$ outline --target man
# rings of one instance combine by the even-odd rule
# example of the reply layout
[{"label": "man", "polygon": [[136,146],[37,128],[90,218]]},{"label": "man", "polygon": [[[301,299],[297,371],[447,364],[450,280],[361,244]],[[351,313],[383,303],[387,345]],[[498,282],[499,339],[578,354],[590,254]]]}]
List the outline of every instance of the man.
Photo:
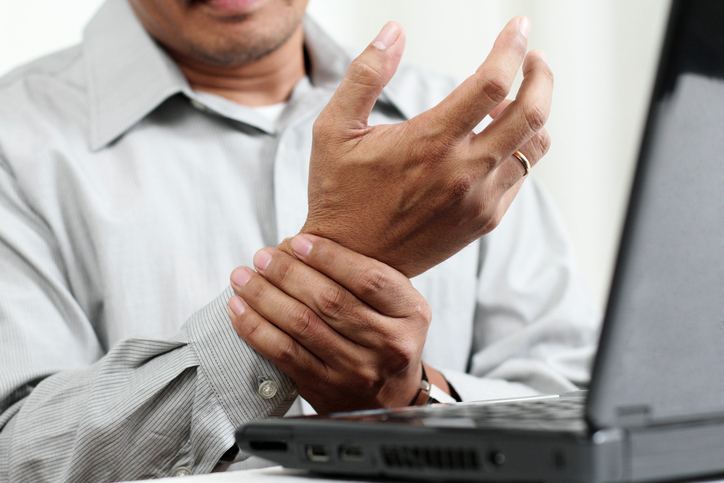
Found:
[{"label": "man", "polygon": [[[392,80],[405,43],[401,27],[390,22],[344,75],[350,60],[311,21],[303,20],[306,0],[109,0],[86,29],[83,44],[13,72],[0,83],[0,294],[0,362],[0,480],[108,481],[208,472],[245,459],[233,446],[233,428],[249,419],[283,415],[300,393],[320,412],[426,402],[419,389],[423,373],[442,390],[465,400],[568,390],[585,383],[597,317],[575,269],[567,243],[551,207],[513,153],[535,164],[548,147],[543,127],[550,102],[551,77],[541,53],[526,53],[527,19],[512,19],[479,71],[453,92],[448,80],[403,69]],[[521,63],[526,78],[514,102],[503,100]],[[478,135],[471,131],[487,114],[497,118]],[[233,267],[253,261],[257,270]]]}]

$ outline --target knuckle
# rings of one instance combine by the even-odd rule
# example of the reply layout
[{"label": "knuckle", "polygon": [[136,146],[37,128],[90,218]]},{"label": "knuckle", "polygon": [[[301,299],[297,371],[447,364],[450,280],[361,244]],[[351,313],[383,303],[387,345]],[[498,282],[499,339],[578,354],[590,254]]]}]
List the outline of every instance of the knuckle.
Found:
[{"label": "knuckle", "polygon": [[350,80],[355,83],[367,86],[377,86],[381,85],[382,79],[381,73],[373,67],[357,58],[350,65],[347,72],[347,75]]},{"label": "knuckle", "polygon": [[299,349],[296,343],[292,338],[286,338],[277,346],[273,361],[280,365],[286,365],[291,364],[297,361]]},{"label": "knuckle", "polygon": [[250,279],[242,289],[245,300],[253,303],[265,299],[267,292],[267,286],[265,280],[256,273],[253,273]]},{"label": "knuckle", "polygon": [[261,324],[255,322],[252,318],[245,318],[242,323],[241,317],[236,319],[232,321],[233,326],[240,337],[247,341],[253,341],[254,337],[258,330]]},{"label": "knuckle", "polygon": [[447,140],[448,133],[447,124],[436,120],[431,120],[429,116],[422,115],[409,120],[400,136],[413,140],[410,147],[415,148],[420,157],[435,157],[443,154],[449,150],[451,145]]},{"label": "knuckle", "polygon": [[449,187],[448,193],[451,200],[456,201],[464,199],[473,189],[475,185],[475,178],[468,173],[461,173],[454,177]]},{"label": "knuckle", "polygon": [[325,316],[329,318],[336,318],[345,307],[347,300],[347,291],[340,286],[336,285],[323,288],[319,295],[319,311]]},{"label": "knuckle", "polygon": [[414,361],[417,350],[415,339],[411,334],[412,329],[404,334],[390,334],[387,339],[379,354],[380,360],[379,365],[388,373],[396,373],[408,366]]},{"label": "knuckle", "polygon": [[305,306],[294,310],[290,318],[290,330],[294,333],[295,337],[302,337],[309,333],[317,320],[316,314],[310,309]]},{"label": "knuckle", "polygon": [[323,112],[318,118],[314,121],[312,131],[314,138],[323,138],[329,131],[330,126],[326,119],[326,117]]},{"label": "knuckle", "polygon": [[338,372],[326,364],[322,364],[313,366],[297,364],[300,377],[294,379],[301,395],[310,402],[312,401],[308,398],[310,392],[318,397],[324,397],[328,395],[329,391],[339,387],[340,383],[345,381],[340,381]]},{"label": "knuckle", "polygon": [[[437,107],[412,119],[403,124],[396,141],[400,147],[404,149],[405,159],[420,167],[427,169],[433,169],[440,163],[456,157],[460,148],[454,121],[446,118],[447,114]],[[438,109],[435,113],[431,111]]]},{"label": "knuckle", "polygon": [[487,223],[486,215],[488,215],[489,209],[489,200],[485,199],[472,204],[470,209],[471,211],[470,218],[474,220],[481,220]]},{"label": "knuckle", "polygon": [[273,279],[274,285],[281,287],[288,283],[293,279],[295,271],[293,263],[291,263],[284,257],[278,257],[277,263],[274,266],[274,272],[268,276]]},{"label": "knuckle", "polygon": [[485,233],[488,233],[493,230],[499,225],[502,220],[503,216],[505,212],[505,208],[500,206],[499,203],[492,212],[485,228]]},{"label": "knuckle", "polygon": [[491,222],[489,226],[489,231],[491,231],[497,227],[500,223],[502,221],[502,217],[503,213],[500,213],[496,212],[496,213],[491,220]]},{"label": "knuckle", "polygon": [[375,296],[384,291],[389,284],[389,280],[382,270],[377,267],[373,267],[365,270],[359,278],[356,291],[363,299],[371,296]]},{"label": "knuckle", "polygon": [[551,144],[551,140],[550,136],[546,130],[542,129],[536,134],[536,138],[539,145],[539,157],[543,156],[549,151]]},{"label": "knuckle", "polygon": [[246,323],[244,324],[240,324],[242,328],[243,333],[244,332],[247,337],[252,338],[254,337],[254,334],[256,334],[260,326],[260,324],[256,323]]},{"label": "knuckle", "polygon": [[380,373],[374,366],[364,364],[358,369],[358,373],[357,375],[358,379],[358,383],[369,392],[373,388],[377,387],[381,385],[382,377]]},{"label": "knuckle", "polygon": [[416,351],[414,346],[411,342],[405,341],[398,341],[394,345],[391,351],[391,360],[394,361],[392,365],[394,368],[399,369],[410,366],[414,362]]},{"label": "knuckle", "polygon": [[467,207],[469,208],[468,218],[471,222],[471,227],[475,228],[474,232],[480,235],[486,233],[491,230],[487,228],[498,200],[497,190],[484,190],[483,194]]},{"label": "knuckle", "polygon": [[533,133],[539,132],[545,124],[547,119],[547,115],[544,109],[538,103],[531,103],[527,104],[523,104],[522,115],[524,121],[528,129]]},{"label": "knuckle", "polygon": [[425,322],[425,326],[429,328],[432,318],[432,310],[429,304],[423,299],[418,303],[417,303],[413,311],[417,319],[421,319]]},{"label": "knuckle", "polygon": [[488,97],[490,101],[497,105],[505,99],[509,92],[509,88],[507,80],[502,72],[494,72],[486,74],[481,80],[482,84],[481,89],[484,95]]}]

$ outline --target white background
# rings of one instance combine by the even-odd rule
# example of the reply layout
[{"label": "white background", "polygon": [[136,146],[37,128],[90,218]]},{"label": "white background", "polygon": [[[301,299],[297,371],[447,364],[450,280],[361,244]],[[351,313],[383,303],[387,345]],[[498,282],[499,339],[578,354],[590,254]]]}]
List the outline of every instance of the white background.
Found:
[{"label": "white background", "polygon": [[[580,262],[594,295],[603,303],[607,293],[631,177],[669,6],[669,0],[311,0],[309,12],[341,43],[361,50],[388,20],[397,20],[406,28],[407,48],[403,61],[462,78],[472,73],[486,56],[498,32],[510,17],[521,14],[528,15],[533,25],[528,46],[544,50],[556,77],[554,107],[547,127],[553,140],[551,151],[533,172],[552,194],[570,231]],[[0,75],[33,58],[81,41],[83,27],[103,0],[0,0]]]}]

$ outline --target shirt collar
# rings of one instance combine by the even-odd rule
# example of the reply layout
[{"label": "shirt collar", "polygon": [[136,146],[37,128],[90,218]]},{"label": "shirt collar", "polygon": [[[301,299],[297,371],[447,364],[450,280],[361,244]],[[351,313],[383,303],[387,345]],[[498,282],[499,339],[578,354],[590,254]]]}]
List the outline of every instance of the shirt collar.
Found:
[{"label": "shirt collar", "polygon": [[118,137],[168,98],[177,93],[190,90],[186,79],[171,59],[155,42],[140,24],[126,0],[108,0],[101,8],[85,29],[82,48],[87,61],[87,73],[89,84],[90,112],[90,145],[93,150],[99,149]]},{"label": "shirt collar", "polygon": [[[181,93],[192,99],[197,98],[181,71],[168,55],[143,28],[126,0],[107,0],[85,29],[82,47],[87,63],[90,115],[89,141],[92,150],[100,149],[120,136],[173,95]],[[342,80],[351,61],[351,56],[331,39],[308,15],[304,20],[305,44],[309,58],[311,83],[316,87],[335,89]],[[394,77],[380,97],[380,101],[391,104],[407,119],[418,112],[413,106],[406,106],[405,99],[410,99],[409,94],[403,95],[408,86],[403,82],[395,82]],[[217,112],[227,117],[225,112]]]}]

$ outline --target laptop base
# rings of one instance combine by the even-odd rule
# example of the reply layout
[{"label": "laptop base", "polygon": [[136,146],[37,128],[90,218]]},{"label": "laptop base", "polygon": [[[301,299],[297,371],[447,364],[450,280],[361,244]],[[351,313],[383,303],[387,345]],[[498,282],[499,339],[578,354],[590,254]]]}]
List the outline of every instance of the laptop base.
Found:
[{"label": "laptop base", "polygon": [[429,427],[411,424],[382,424],[314,418],[292,418],[293,424],[283,420],[265,420],[248,423],[237,431],[236,438],[243,451],[280,463],[285,467],[303,469],[322,474],[436,481],[521,481],[592,482],[651,481],[665,479],[694,478],[722,470],[721,449],[724,445],[724,419],[716,426],[709,421],[701,425],[692,424],[632,429],[603,429],[590,434],[544,431],[487,431],[483,434],[474,428],[446,427]]}]

